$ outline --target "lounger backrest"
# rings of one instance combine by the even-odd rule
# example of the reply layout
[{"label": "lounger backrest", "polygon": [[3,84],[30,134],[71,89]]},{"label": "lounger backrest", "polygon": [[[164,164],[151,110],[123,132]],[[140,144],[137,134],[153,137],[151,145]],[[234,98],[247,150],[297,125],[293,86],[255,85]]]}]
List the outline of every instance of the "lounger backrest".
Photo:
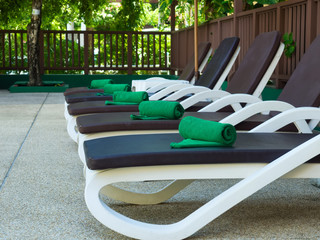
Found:
[{"label": "lounger backrest", "polygon": [[[179,77],[180,80],[186,80],[191,81],[193,77],[195,72],[194,59],[194,53],[187,63]],[[204,60],[211,47],[211,43],[209,42],[202,42],[198,44],[198,65],[200,66],[201,64]]]},{"label": "lounger backrest", "polygon": [[289,103],[297,107],[309,106],[320,107],[320,35],[315,39],[312,43],[303,56],[285,86],[278,98],[278,100],[284,101]]},{"label": "lounger backrest", "polygon": [[203,73],[200,78],[196,81],[194,85],[203,86],[207,87],[212,89],[215,85],[216,84],[227,65],[234,54],[239,44],[240,39],[237,37],[230,37],[232,38],[227,38],[222,41],[219,46],[214,53],[213,57],[212,58],[207,65]]},{"label": "lounger backrest", "polygon": [[281,34],[277,31],[263,33],[257,36],[245,55],[240,64],[229,83],[226,89],[229,93],[240,93],[253,94],[258,85],[265,73],[273,59],[280,45],[281,39]]}]

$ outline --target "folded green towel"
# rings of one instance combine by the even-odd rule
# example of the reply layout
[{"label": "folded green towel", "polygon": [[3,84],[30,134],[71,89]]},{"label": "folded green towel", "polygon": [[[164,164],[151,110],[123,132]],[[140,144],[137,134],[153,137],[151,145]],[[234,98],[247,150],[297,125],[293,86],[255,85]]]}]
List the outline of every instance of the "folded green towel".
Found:
[{"label": "folded green towel", "polygon": [[91,83],[90,88],[95,89],[103,88],[104,86],[104,85],[108,84],[112,84],[113,82],[113,80],[111,79],[99,79],[97,80],[92,80]]},{"label": "folded green towel", "polygon": [[179,102],[163,101],[144,101],[146,102],[141,102],[139,105],[139,111],[140,115],[130,115],[131,119],[136,120],[149,120],[168,119],[178,119],[182,117],[184,113],[184,109],[180,103]]},{"label": "folded green towel", "polygon": [[148,101],[149,99],[148,93],[144,91],[137,92],[133,92],[116,91],[113,95],[113,101],[106,101],[105,104],[108,105],[132,105],[141,103],[143,101]]},{"label": "folded green towel", "polygon": [[108,93],[96,93],[96,96],[112,96],[112,94]]},{"label": "folded green towel", "polygon": [[171,148],[201,147],[220,146],[232,146],[236,139],[236,131],[234,125],[228,124],[211,121],[201,119],[189,116],[182,119],[179,125],[179,131],[180,135],[185,139],[178,143],[171,143]]},{"label": "folded green towel", "polygon": [[127,84],[107,84],[102,87],[102,88],[104,91],[104,93],[107,93],[112,94],[117,91],[124,91],[129,92],[131,90],[129,85]]}]

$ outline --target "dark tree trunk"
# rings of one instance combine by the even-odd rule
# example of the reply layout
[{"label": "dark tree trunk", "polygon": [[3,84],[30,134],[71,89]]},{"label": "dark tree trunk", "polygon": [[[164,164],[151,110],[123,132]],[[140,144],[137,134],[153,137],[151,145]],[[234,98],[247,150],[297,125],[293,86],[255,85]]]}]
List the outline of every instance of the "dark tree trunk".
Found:
[{"label": "dark tree trunk", "polygon": [[42,85],[41,77],[40,72],[40,51],[39,40],[40,34],[41,18],[42,0],[33,0],[32,3],[32,13],[31,22],[28,26],[28,43],[29,47],[28,51],[29,71],[29,80],[28,85],[31,86],[38,86]]}]

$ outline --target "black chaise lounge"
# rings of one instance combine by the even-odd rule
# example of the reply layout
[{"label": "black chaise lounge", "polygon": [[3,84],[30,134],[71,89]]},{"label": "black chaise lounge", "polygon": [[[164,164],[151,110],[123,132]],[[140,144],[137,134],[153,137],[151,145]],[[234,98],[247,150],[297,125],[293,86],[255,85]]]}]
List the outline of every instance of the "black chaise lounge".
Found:
[{"label": "black chaise lounge", "polygon": [[[320,34],[310,46],[302,58],[279,96],[277,101],[267,101],[263,102],[257,97],[255,101],[252,96],[246,96],[235,94],[231,96],[227,96],[223,99],[217,101],[207,108],[213,107],[216,105],[224,106],[230,103],[234,103],[241,102],[242,96],[245,101],[248,97],[256,102],[232,114],[227,112],[185,112],[184,117],[191,116],[213,121],[219,121],[231,123],[235,126],[237,130],[249,130],[269,119],[280,111],[283,111],[295,107],[320,107],[320,83],[319,79],[320,73],[320,57]],[[137,134],[156,132],[160,133],[173,131],[177,131],[179,126],[180,120],[130,120],[130,114],[138,114],[138,112],[124,113],[104,113],[79,116],[76,121],[77,122],[79,151],[80,158],[84,161],[83,144],[84,140],[99,138],[107,136],[122,135],[134,133]],[[291,124],[280,130],[291,131],[297,131],[296,127]],[[261,114],[261,112],[267,112],[272,111],[267,114]],[[218,101],[226,103],[220,105]],[[218,107],[212,111],[220,109]]]},{"label": "black chaise lounge", "polygon": [[[196,82],[194,87],[186,87],[191,93],[194,91],[203,91],[216,86],[221,86],[223,82],[227,76],[239,52],[239,38],[235,37],[230,37],[232,38],[227,38],[222,41],[219,46],[212,58],[208,64],[203,74]],[[74,129],[75,123],[76,115],[104,112],[118,112],[137,111],[139,105],[106,105],[104,101],[87,101],[74,103],[69,104],[65,110],[65,115],[68,122],[68,129]],[[73,130],[68,130],[69,134],[73,134],[71,137],[74,135]],[[185,86],[188,84],[181,84]],[[73,138],[75,141],[77,139]]]},{"label": "black chaise lounge", "polygon": [[[242,92],[259,96],[270,77],[281,55],[283,47],[280,43],[281,38],[281,34],[275,31],[275,32],[264,33],[259,35],[255,40],[245,56],[242,62],[233,76],[231,82],[226,90],[232,93]],[[106,106],[104,101],[90,101],[88,102],[84,102],[69,104],[65,112],[65,116],[68,122],[68,131],[70,135],[75,127],[75,120],[78,115],[85,114],[107,112],[130,112],[139,110],[137,105],[124,105],[120,106],[110,105]],[[195,107],[188,107],[188,111],[195,111],[204,105]]]},{"label": "black chaise lounge", "polygon": [[[271,75],[275,66],[281,55],[279,48],[281,38],[279,32],[272,32],[259,35],[254,42],[243,59],[239,67],[233,76],[225,92],[219,92],[213,91],[214,95],[222,93],[224,95],[227,93],[246,93],[259,97]],[[104,111],[108,112],[112,112],[112,108],[106,107],[103,102],[97,101],[99,102],[87,102],[72,104],[69,105],[69,109],[72,115],[78,115],[88,113],[100,113]],[[119,121],[127,121],[131,113],[139,111],[137,106],[125,106],[121,108],[114,107],[115,109],[125,113],[114,114],[115,117],[111,120],[112,124]],[[95,128],[94,132],[105,131],[98,126],[105,121],[107,126],[110,122],[105,117],[109,118],[108,114],[104,115],[96,115],[96,120],[92,118],[87,118],[90,125],[96,121],[96,125],[88,131],[91,131]],[[71,138],[75,141],[77,141],[77,132],[75,129],[75,118],[68,117],[72,119],[68,123],[68,132]],[[167,129],[177,129],[178,122],[176,123],[169,121],[168,123],[164,122],[159,122],[158,125],[163,127],[167,126]],[[186,109],[193,112],[198,110],[205,105],[199,104],[201,105],[189,104],[191,105]],[[182,106],[186,108],[184,104],[190,102],[185,100],[181,102]],[[150,129],[157,129],[156,125],[153,125]],[[196,95],[189,98],[196,98]],[[141,123],[133,123],[137,125]],[[156,121],[152,123],[157,124]],[[127,125],[130,126],[131,122]],[[268,47],[262,47],[266,45]],[[147,130],[146,128],[141,130]],[[86,130],[84,133],[88,133]]]},{"label": "black chaise lounge", "polygon": [[[107,96],[101,96],[97,97],[95,93],[99,92],[102,93],[104,89],[90,89],[86,87],[77,87],[75,88],[70,88],[65,91],[64,95],[66,96],[64,100],[68,103],[71,103],[85,101],[104,100],[102,99],[108,100],[111,98]],[[202,42],[198,44],[198,63],[199,67],[203,69],[206,63],[204,62],[209,59],[208,58],[212,51],[211,48],[211,43],[209,42]],[[187,63],[187,64],[180,75],[178,79],[179,80],[185,80],[191,82],[194,78],[194,54]],[[155,79],[159,80],[160,78],[156,77],[158,78],[152,78],[149,80]]]},{"label": "black chaise lounge", "polygon": [[[226,90],[227,92],[234,93],[242,93],[253,94],[261,82],[269,67],[275,57],[280,45],[281,39],[281,34],[275,30],[274,32],[264,33],[259,35],[252,44],[232,78]],[[82,102],[69,104],[67,109],[69,115],[77,115],[93,113],[108,112],[118,112],[137,111],[139,107],[134,105],[128,106],[106,106],[104,101],[88,101],[86,102]],[[214,80],[209,80],[211,82],[218,81],[219,77],[213,76]],[[220,65],[222,61],[218,61],[216,64]],[[199,79],[202,80],[204,76]],[[211,77],[210,75],[205,77]],[[207,83],[208,80],[204,81]],[[266,85],[266,81],[264,86]]]},{"label": "black chaise lounge", "polygon": [[[126,236],[138,239],[183,239],[191,235],[254,193],[281,177],[298,178],[320,178],[320,135],[309,133],[311,129],[304,134],[280,133],[265,133],[294,121],[298,124],[308,125],[305,119],[311,119],[319,123],[320,115],[320,108],[295,108],[284,112],[277,115],[249,133],[238,133],[236,141],[232,147],[219,147],[172,149],[170,143],[182,140],[180,134],[160,134],[117,136],[87,141],[84,143],[86,158],[86,176],[85,199],[88,209],[97,220],[107,227]],[[109,207],[110,203],[103,195],[131,204],[157,204],[165,201],[173,196],[195,180],[202,179],[220,179],[222,178],[243,179],[181,220],[171,224],[160,224],[144,222],[125,216],[125,210],[120,213]],[[143,193],[131,192],[129,186],[125,190],[116,187],[115,183],[146,182],[163,180],[170,181],[176,179],[164,188],[153,193]]]}]

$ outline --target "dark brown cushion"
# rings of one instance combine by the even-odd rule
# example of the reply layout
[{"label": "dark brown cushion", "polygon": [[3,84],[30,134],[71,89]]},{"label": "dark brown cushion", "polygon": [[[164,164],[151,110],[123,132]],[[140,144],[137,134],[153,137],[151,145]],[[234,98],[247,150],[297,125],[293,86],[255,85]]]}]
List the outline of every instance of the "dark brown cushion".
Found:
[{"label": "dark brown cushion", "polygon": [[97,92],[95,93],[100,92],[102,93],[103,91],[103,89],[90,89],[87,87],[73,87],[75,88],[70,88],[66,89],[65,93],[64,91],[64,96],[66,96],[78,93]]},{"label": "dark brown cushion", "polygon": [[[311,134],[259,133],[238,133],[236,142],[233,147],[199,148],[171,149],[170,142],[178,142],[182,140],[180,134],[159,134],[137,135],[131,135],[111,137],[97,139],[84,142],[84,148],[86,159],[86,163],[89,169],[96,170],[112,168],[143,166],[170,165],[189,164],[203,164],[226,163],[267,163],[272,161],[297,146],[316,135]],[[316,162],[320,163],[320,157],[319,156],[308,162]]]},{"label": "dark brown cushion", "polygon": [[280,45],[281,39],[281,34],[277,31],[263,33],[257,36],[245,55],[240,64],[229,83],[225,91],[232,93],[243,93],[252,94],[257,87],[270,64],[274,57]]},{"label": "dark brown cushion", "polygon": [[65,96],[65,101],[70,104],[70,103],[74,103],[88,101],[104,101],[109,100],[109,101],[113,99],[112,94],[104,96],[97,95],[97,92],[84,92],[82,93],[78,93],[72,94]]},{"label": "dark brown cushion", "polygon": [[105,101],[88,101],[86,102],[81,102],[69,104],[67,108],[70,115],[77,115],[94,113],[113,112],[134,112],[138,111],[138,105],[105,105]]},{"label": "dark brown cushion", "polygon": [[230,60],[234,54],[239,44],[240,39],[237,37],[231,37],[223,40],[215,51],[212,58],[211,59],[208,63],[204,70],[202,75],[201,76],[195,83],[195,85],[200,86],[204,86],[212,89],[215,86],[221,75],[230,61]]},{"label": "dark brown cushion", "polygon": [[[194,53],[191,58],[188,60],[187,64],[184,68],[182,72],[179,77],[179,80],[184,80],[191,81],[194,75],[195,70],[194,63]],[[198,59],[199,67],[203,61],[210,50],[211,44],[210,42],[202,42],[198,44]]]},{"label": "dark brown cushion", "polygon": [[[148,130],[177,130],[181,119],[177,120],[134,120],[130,119],[130,114],[138,114],[138,112],[115,112],[113,113],[107,113],[91,114],[78,117],[76,121],[79,132],[83,134],[87,134],[99,132],[119,131]],[[206,112],[185,112],[184,117],[188,116],[192,116],[207,120],[214,121],[219,121],[224,118],[231,114],[227,112],[218,112],[214,113]],[[268,115],[257,115],[235,126],[237,130],[249,130],[257,126],[262,122],[270,118]]]},{"label": "dark brown cushion", "polygon": [[284,101],[289,103],[297,107],[309,106],[320,107],[320,34],[312,43],[303,56],[298,64],[295,69],[280,95],[279,94],[278,100]]}]

